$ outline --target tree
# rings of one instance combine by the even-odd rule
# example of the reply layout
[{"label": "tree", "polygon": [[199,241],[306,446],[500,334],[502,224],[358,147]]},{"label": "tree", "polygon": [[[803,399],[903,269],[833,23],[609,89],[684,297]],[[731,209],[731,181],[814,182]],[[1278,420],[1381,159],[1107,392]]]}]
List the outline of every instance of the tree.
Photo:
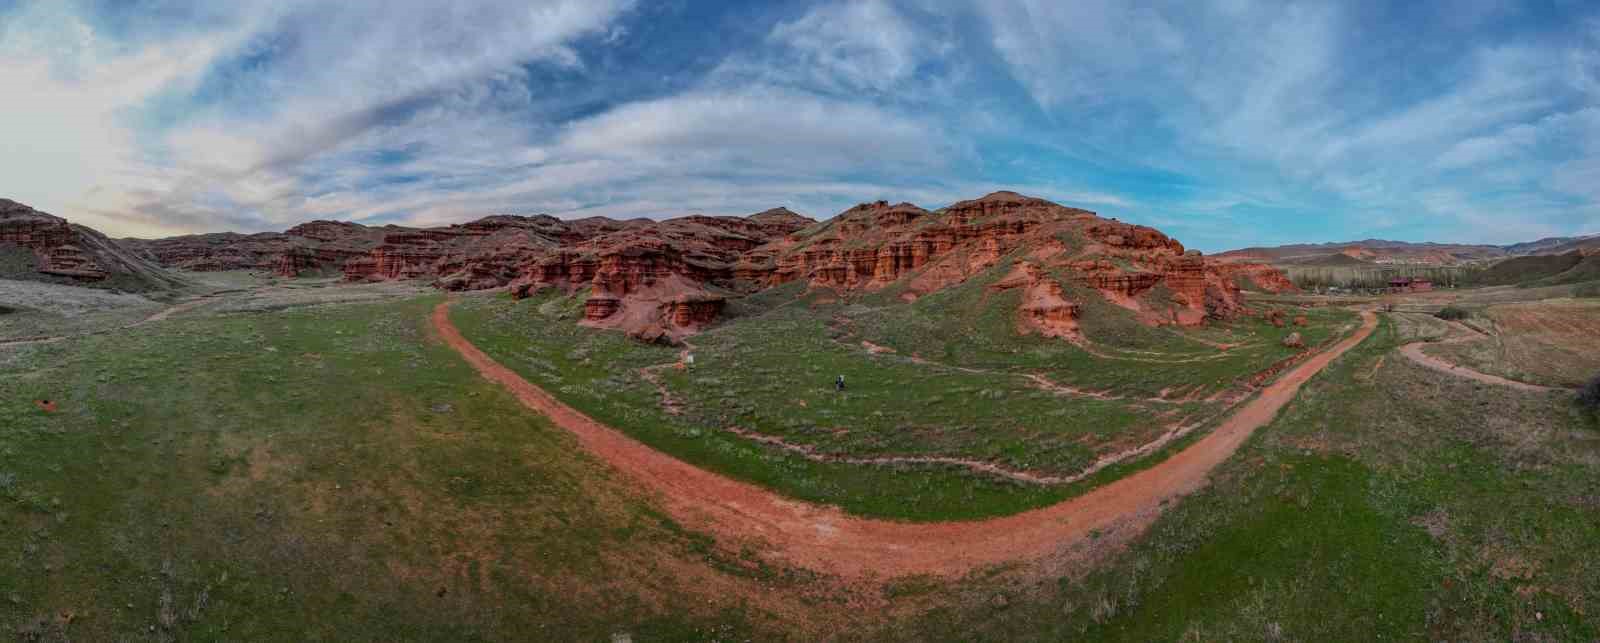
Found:
[{"label": "tree", "polygon": [[1581,407],[1600,416],[1600,374],[1598,374],[1580,389],[1578,396],[1578,402]]}]

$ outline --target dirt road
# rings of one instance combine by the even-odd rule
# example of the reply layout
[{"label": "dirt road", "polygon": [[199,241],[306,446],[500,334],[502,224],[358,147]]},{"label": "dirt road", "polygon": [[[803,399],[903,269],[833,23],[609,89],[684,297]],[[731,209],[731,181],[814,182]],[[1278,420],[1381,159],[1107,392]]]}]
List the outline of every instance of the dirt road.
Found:
[{"label": "dirt road", "polygon": [[1435,342],[1414,342],[1401,347],[1400,352],[1409,359],[1418,364],[1438,371],[1488,384],[1508,387],[1520,390],[1535,392],[1566,391],[1566,389],[1536,385],[1505,378],[1470,369],[1424,353],[1422,348],[1430,344],[1452,344],[1468,342],[1483,339],[1484,335],[1461,324],[1452,322],[1451,324],[1459,333],[1451,338]]},{"label": "dirt road", "polygon": [[148,324],[162,321],[174,315],[189,311],[211,302],[224,295],[265,290],[264,288],[217,291],[167,306],[142,319],[120,326],[72,335],[37,336],[0,340],[0,347],[42,344],[48,344],[72,338],[99,335],[136,328]]},{"label": "dirt road", "polygon": [[950,577],[991,565],[1046,559],[1080,544],[1094,534],[1114,531],[1120,535],[1142,532],[1159,514],[1166,502],[1204,486],[1210,471],[1230,456],[1258,428],[1270,422],[1312,376],[1373,333],[1378,318],[1366,311],[1358,332],[1301,363],[1194,444],[1161,463],[1058,504],[1010,516],[971,522],[906,523],[850,516],[837,509],[789,499],[765,489],[698,468],[654,450],[560,402],[474,347],[450,321],[447,301],[434,309],[432,321],[442,337],[485,377],[504,386],[524,404],[575,435],[583,447],[658,494],[667,512],[686,526],[738,542],[761,541],[769,547],[765,553],[791,564],[851,580],[883,579],[922,573]]}]

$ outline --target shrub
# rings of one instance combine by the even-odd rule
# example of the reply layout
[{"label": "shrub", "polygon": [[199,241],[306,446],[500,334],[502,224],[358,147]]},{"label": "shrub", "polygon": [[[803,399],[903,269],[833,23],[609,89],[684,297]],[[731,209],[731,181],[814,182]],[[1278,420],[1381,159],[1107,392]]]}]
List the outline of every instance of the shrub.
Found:
[{"label": "shrub", "polygon": [[1593,282],[1581,285],[1574,290],[1574,297],[1583,298],[1600,298],[1600,282]]},{"label": "shrub", "polygon": [[1436,318],[1447,320],[1461,320],[1470,317],[1470,313],[1464,309],[1452,306],[1446,306],[1435,314]]},{"label": "shrub", "polygon": [[1580,389],[1578,396],[1578,402],[1581,407],[1595,414],[1600,414],[1600,375],[1597,375]]}]

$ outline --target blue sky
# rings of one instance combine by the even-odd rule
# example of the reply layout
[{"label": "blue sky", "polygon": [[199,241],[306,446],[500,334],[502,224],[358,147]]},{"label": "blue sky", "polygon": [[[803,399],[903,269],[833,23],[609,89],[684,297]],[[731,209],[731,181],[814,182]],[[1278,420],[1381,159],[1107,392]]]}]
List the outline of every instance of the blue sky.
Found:
[{"label": "blue sky", "polygon": [[153,236],[215,230],[278,230],[314,217],[412,225],[458,222],[493,213],[670,217],[689,213],[742,214],[782,205],[821,219],[863,200],[906,200],[931,208],[1010,188],[1162,229],[1193,247],[1213,251],[1248,245],[1368,238],[1503,243],[1600,230],[1600,7],[1579,1],[1328,2],[963,0],[745,3],[607,0],[360,1],[0,0],[0,194],[120,235]]}]

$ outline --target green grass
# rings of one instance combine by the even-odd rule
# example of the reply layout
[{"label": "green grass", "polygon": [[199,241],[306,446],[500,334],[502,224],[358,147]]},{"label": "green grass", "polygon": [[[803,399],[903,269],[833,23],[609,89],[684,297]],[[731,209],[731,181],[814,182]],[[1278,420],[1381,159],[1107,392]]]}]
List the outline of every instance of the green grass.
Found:
[{"label": "green grass", "polygon": [[[884,293],[841,304],[797,287],[775,289],[731,304],[729,321],[693,338],[694,367],[656,370],[656,377],[680,405],[681,414],[666,413],[657,387],[639,369],[673,364],[679,350],[642,345],[616,333],[579,327],[583,297],[547,292],[520,302],[502,298],[472,298],[456,304],[451,317],[470,339],[496,359],[583,412],[685,461],[772,488],[789,496],[837,506],[860,515],[910,520],[971,519],[1008,514],[1056,502],[1148,464],[1149,460],[1107,469],[1078,485],[1041,486],[979,474],[960,466],[819,462],[733,435],[727,427],[755,432],[841,459],[929,456],[970,458],[1037,475],[1064,476],[1082,472],[1100,456],[1151,441],[1174,425],[1208,424],[1223,412],[1225,402],[1202,399],[1223,390],[1240,390],[1241,380],[1294,354],[1277,340],[1298,330],[1313,344],[1328,338],[1351,314],[1325,309],[1308,311],[1312,325],[1280,329],[1255,318],[1216,328],[1179,331],[1125,323],[1110,310],[1102,316],[1150,339],[1140,350],[1107,347],[1130,359],[1103,359],[1060,340],[1018,336],[1014,327],[1015,292],[986,295],[983,281],[924,298],[909,306]],[[1127,395],[1129,399],[1105,400],[1044,391],[1024,376],[1034,372]],[[1225,354],[1198,339],[1217,340],[1247,337],[1251,345]],[[1160,404],[1138,399],[1181,388],[1193,401]],[[873,355],[860,345],[864,338],[901,349],[898,354]],[[916,350],[920,338],[959,339],[925,350]],[[846,392],[832,390],[837,375],[847,378]],[[949,365],[914,361],[913,352]],[[1163,358],[1197,360],[1170,363]]]},{"label": "green grass", "polygon": [[1554,277],[1576,266],[1583,259],[1575,252],[1561,255],[1540,255],[1516,257],[1497,262],[1474,276],[1471,282],[1475,285],[1489,286],[1500,285],[1517,285]]},{"label": "green grass", "polygon": [[[614,332],[598,332],[575,325],[579,299],[546,297],[514,302],[502,299],[464,300],[453,309],[452,318],[465,335],[491,356],[590,416],[619,429],[646,444],[698,466],[763,485],[798,499],[835,505],[855,514],[911,520],[969,519],[1008,514],[1056,502],[1082,491],[1082,487],[1047,487],[1021,484],[969,473],[964,469],[929,467],[879,467],[816,462],[754,443],[687,418],[668,415],[660,409],[658,391],[636,373],[639,367],[669,362],[676,358],[676,350],[645,346]],[[697,358],[697,373],[705,370],[703,359]],[[819,386],[831,385],[831,374]]]},{"label": "green grass", "polygon": [[[623,632],[648,640],[750,637],[753,614],[737,600],[719,596],[712,606],[674,576],[673,559],[722,570],[711,575],[783,588],[801,582],[780,571],[728,561],[705,538],[674,525],[583,453],[570,438],[474,372],[450,349],[430,339],[425,320],[437,298],[164,322],[117,334],[8,350],[0,385],[0,570],[0,637],[92,640],[602,640]],[[58,401],[60,412],[42,413],[31,402],[42,397]]]},{"label": "green grass", "polygon": [[1528,283],[1530,287],[1576,284],[1593,281],[1600,280],[1600,255],[1590,255],[1582,258],[1569,269],[1549,277]]},{"label": "green grass", "polygon": [[[1065,286],[1066,298],[1080,305],[1080,324],[1098,354],[1092,354],[1065,341],[1033,335],[1018,336],[1014,315],[1021,295],[1018,291],[990,292],[986,286],[999,277],[994,270],[988,276],[921,298],[909,306],[881,306],[854,316],[865,340],[939,362],[983,369],[1042,373],[1057,382],[1091,390],[1110,390],[1125,396],[1152,397],[1181,388],[1201,398],[1236,387],[1243,379],[1295,354],[1280,343],[1290,333],[1299,332],[1308,345],[1316,345],[1332,337],[1341,325],[1353,322],[1355,314],[1337,308],[1287,309],[1288,316],[1306,315],[1309,326],[1277,328],[1258,316],[1227,322],[1212,322],[1198,329],[1147,326],[1085,287]],[[1211,344],[1244,344],[1224,353]]]},{"label": "green grass", "polygon": [[[1600,464],[1600,426],[1574,409],[1569,396],[1532,394],[1440,377],[1392,353],[1404,339],[1387,320],[1376,334],[1313,380],[1274,423],[1258,431],[1238,454],[1213,474],[1211,485],[1168,510],[1146,534],[1107,564],[1023,590],[968,581],[939,589],[946,604],[877,633],[880,638],[991,640],[1591,640],[1600,635],[1600,564],[1589,554],[1600,547],[1593,482]],[[1009,602],[987,600],[998,591],[1022,596]]]},{"label": "green grass", "polygon": [[[434,340],[425,321],[438,296],[418,299],[172,319],[116,334],[0,351],[0,637],[28,640],[606,640],[624,632],[636,640],[902,639],[921,640],[1593,640],[1600,635],[1600,524],[1594,483],[1600,466],[1600,424],[1561,394],[1531,394],[1440,376],[1395,355],[1431,318],[1401,328],[1388,317],[1376,334],[1312,381],[1273,424],[1263,428],[1196,493],[1172,504],[1147,533],[1096,562],[1053,571],[1021,566],[980,571],[956,581],[910,576],[858,588],[884,609],[857,609],[823,579],[773,566],[673,522],[630,485]],[[654,390],[628,373],[676,353],[575,326],[573,299],[552,297],[519,302],[475,297],[457,305],[453,318],[479,346],[596,417],[687,461],[860,513],[917,519],[1004,514],[1076,493],[1082,486],[1040,491],[945,470],[826,466],[785,456],[656,413]],[[773,323],[798,351],[826,353],[833,311],[864,318],[871,306],[842,305],[817,318],[776,296],[740,318]],[[707,355],[740,355],[742,332],[705,337]],[[866,389],[857,417],[896,404]],[[1147,463],[1105,472],[1085,485],[1099,484]],[[44,414],[31,401],[56,399],[60,412]],[[786,601],[791,610],[774,614],[763,601]],[[981,400],[971,405],[1004,408],[1009,399]],[[818,622],[850,629],[807,631]]]}]

